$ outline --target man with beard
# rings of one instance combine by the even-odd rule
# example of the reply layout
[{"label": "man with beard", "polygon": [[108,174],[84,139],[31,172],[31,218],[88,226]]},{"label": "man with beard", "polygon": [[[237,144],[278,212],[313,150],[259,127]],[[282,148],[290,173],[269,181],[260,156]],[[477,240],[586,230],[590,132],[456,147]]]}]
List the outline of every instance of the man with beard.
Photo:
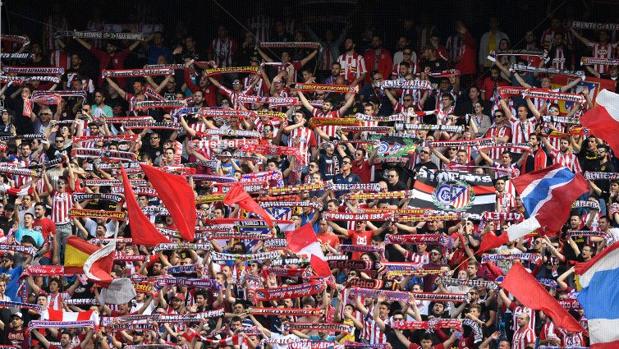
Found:
[{"label": "man with beard", "polygon": [[[382,47],[383,41],[378,35],[373,35],[371,43],[371,47],[366,51],[364,55],[364,59],[367,65],[371,71],[376,71],[380,72],[383,76],[388,77],[392,71],[392,57],[390,51]],[[369,76],[365,76],[367,77],[366,82],[369,82]]]},{"label": "man with beard", "polygon": [[345,76],[345,80],[352,86],[356,86],[359,82],[364,80],[367,72],[366,63],[364,57],[355,52],[355,44],[352,38],[347,38],[344,43],[345,52],[338,57],[338,62],[342,69],[341,75]]}]

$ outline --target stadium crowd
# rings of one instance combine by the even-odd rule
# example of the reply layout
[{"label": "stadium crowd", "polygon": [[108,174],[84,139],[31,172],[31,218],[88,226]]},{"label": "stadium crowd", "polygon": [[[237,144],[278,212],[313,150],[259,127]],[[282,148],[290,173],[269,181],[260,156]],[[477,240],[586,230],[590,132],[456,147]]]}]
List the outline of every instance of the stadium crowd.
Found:
[{"label": "stadium crowd", "polygon": [[[87,31],[57,32],[44,43],[16,35],[2,35],[2,115],[0,123],[0,274],[0,338],[5,346],[31,348],[218,348],[233,349],[422,348],[566,348],[589,347],[588,323],[579,302],[575,263],[589,261],[619,239],[619,163],[607,141],[581,127],[580,118],[593,107],[602,88],[615,92],[618,68],[614,26],[575,24],[552,18],[545,30],[530,31],[515,50],[496,17],[490,19],[488,32],[473,38],[465,23],[455,22],[453,35],[441,36],[429,26],[412,28],[406,20],[393,52],[385,48],[381,35],[351,35],[349,26],[338,32],[303,26],[291,28],[282,21],[248,24],[252,31],[236,39],[221,25],[211,43],[196,42],[190,34],[170,44],[164,31],[107,33],[94,26]],[[532,228],[517,239],[505,239],[509,229],[531,216],[518,178],[555,165],[585,179],[587,188],[555,213],[560,229]],[[560,324],[543,311],[528,308],[503,281],[516,264],[531,274],[583,330]],[[104,269],[114,281],[92,278],[92,256],[105,247],[112,248],[113,263]],[[188,202],[183,187],[172,181],[156,186],[154,173],[146,178],[140,164],[179,176],[192,191]],[[187,240],[181,219],[195,218],[195,234]],[[323,254],[310,247],[315,235]],[[131,203],[135,194],[140,212],[131,211]],[[174,208],[161,201],[175,196]]]}]

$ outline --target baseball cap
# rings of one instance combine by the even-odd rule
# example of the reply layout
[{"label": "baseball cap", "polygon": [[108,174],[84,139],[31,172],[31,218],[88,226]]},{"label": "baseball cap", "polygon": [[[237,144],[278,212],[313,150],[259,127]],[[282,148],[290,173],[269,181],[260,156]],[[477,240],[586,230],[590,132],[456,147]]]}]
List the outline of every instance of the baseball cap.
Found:
[{"label": "baseball cap", "polygon": [[16,316],[23,319],[23,316],[21,312],[17,312],[15,313],[14,313],[10,316]]}]

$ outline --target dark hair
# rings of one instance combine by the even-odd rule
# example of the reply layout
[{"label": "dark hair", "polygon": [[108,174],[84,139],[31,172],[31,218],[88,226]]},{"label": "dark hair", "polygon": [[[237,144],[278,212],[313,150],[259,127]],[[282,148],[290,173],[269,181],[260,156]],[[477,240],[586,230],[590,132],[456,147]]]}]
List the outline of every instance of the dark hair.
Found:
[{"label": "dark hair", "polygon": [[420,337],[420,341],[427,340],[433,340],[432,336],[428,333],[423,333]]},{"label": "dark hair", "polygon": [[33,246],[39,247],[37,243],[35,242],[34,238],[28,235],[26,235],[22,237],[22,239],[21,244],[28,243],[29,243]]}]

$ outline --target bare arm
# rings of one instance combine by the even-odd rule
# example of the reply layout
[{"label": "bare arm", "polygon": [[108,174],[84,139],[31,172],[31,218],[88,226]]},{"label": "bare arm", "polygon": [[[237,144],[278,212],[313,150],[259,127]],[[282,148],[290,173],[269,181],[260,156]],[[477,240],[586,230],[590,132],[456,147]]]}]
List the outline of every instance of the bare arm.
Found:
[{"label": "bare arm", "polygon": [[515,121],[517,120],[512,113],[505,100],[506,99],[501,99],[500,101],[500,105],[502,109],[510,121]]},{"label": "bare arm", "polygon": [[570,28],[570,30],[574,36],[586,46],[589,47],[591,47],[595,45],[595,43],[584,37],[573,28]]},{"label": "bare arm", "polygon": [[577,85],[582,81],[583,81],[583,78],[577,78],[579,79],[574,79],[574,80],[565,85],[560,88],[560,92],[565,92],[571,89]]},{"label": "bare arm", "polygon": [[129,51],[132,51],[142,43],[142,41],[141,40],[137,40],[135,41],[128,47]]},{"label": "bare arm", "polygon": [[317,55],[318,51],[319,50],[313,50],[311,53],[300,61],[302,67],[303,66],[306,64]]},{"label": "bare arm", "polygon": [[435,148],[432,148],[432,150],[433,154],[437,156],[443,163],[449,164],[451,161],[447,158],[439,151]]},{"label": "bare arm", "polygon": [[84,40],[80,38],[75,38],[75,40],[88,50],[90,50],[92,47],[92,45]]},{"label": "bare arm", "polygon": [[260,47],[257,48],[258,52],[263,59],[267,62],[273,62],[273,59],[264,53]]},{"label": "bare arm", "polygon": [[311,113],[313,113],[315,108],[315,107],[312,106],[304,95],[303,92],[299,91],[298,90],[298,95],[304,107]]},{"label": "bare arm", "polygon": [[397,100],[390,91],[389,89],[385,89],[385,94],[393,106],[395,106],[397,104]]},{"label": "bare arm", "polygon": [[569,286],[566,282],[565,280],[572,274],[573,274],[575,270],[574,266],[566,271],[557,278],[557,283],[562,291],[568,288]]},{"label": "bare arm", "polygon": [[125,99],[127,95],[126,91],[119,87],[113,80],[108,77],[107,76],[106,80],[111,87],[118,93],[121,98]]},{"label": "bare arm", "polygon": [[541,117],[541,113],[532,101],[530,97],[526,96],[525,99],[527,103],[527,105],[531,111],[533,115],[537,118]]},{"label": "bare arm", "polygon": [[519,84],[524,87],[527,88],[533,88],[533,86],[532,86],[524,81],[524,80],[520,75],[518,72],[514,72],[514,76]]}]

